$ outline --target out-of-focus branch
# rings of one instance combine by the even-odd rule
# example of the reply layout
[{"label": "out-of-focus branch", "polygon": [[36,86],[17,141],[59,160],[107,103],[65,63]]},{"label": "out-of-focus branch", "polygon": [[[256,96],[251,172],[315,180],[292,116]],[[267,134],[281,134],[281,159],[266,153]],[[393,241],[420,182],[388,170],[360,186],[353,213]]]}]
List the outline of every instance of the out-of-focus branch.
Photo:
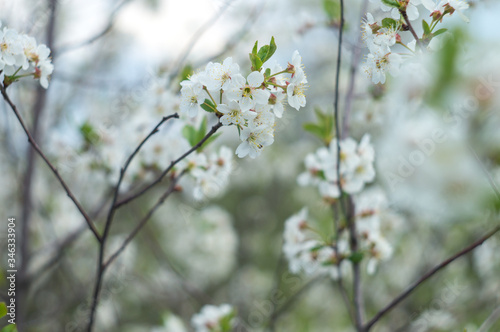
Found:
[{"label": "out-of-focus branch", "polygon": [[103,268],[105,269],[109,267],[113,262],[123,251],[126,247],[135,237],[139,232],[146,224],[159,207],[162,205],[171,193],[175,192],[175,187],[178,181],[185,173],[184,171],[177,176],[173,178],[171,183],[167,191],[160,197],[156,203],[134,229],[124,241],[123,243],[117,251],[111,255],[109,259],[105,262]]},{"label": "out-of-focus branch", "polygon": [[59,49],[58,54],[62,54],[71,51],[82,48],[95,42],[103,37],[111,31],[114,25],[115,21],[117,15],[124,5],[132,0],[122,0],[115,8],[111,13],[109,17],[108,21],[105,27],[99,32],[86,40],[79,42],[60,46]]},{"label": "out-of-focus branch", "polygon": [[152,188],[161,182],[164,178],[176,164],[182,160],[202,146],[221,126],[222,128],[222,123],[218,122],[217,124],[212,127],[210,131],[206,134],[204,138],[189,150],[177,159],[173,161],[169,165],[158,178],[149,184],[137,193],[116,203],[114,208],[118,208],[122,206],[131,202],[144,194]]},{"label": "out-of-focus branch", "polygon": [[255,6],[250,13],[245,23],[241,29],[231,37],[229,39],[222,50],[215,54],[202,60],[197,62],[194,66],[194,68],[200,67],[209,62],[214,61],[234,49],[237,45],[245,36],[249,31],[261,13],[265,5],[264,1],[259,7]]},{"label": "out-of-focus branch", "polygon": [[27,128],[21,116],[16,107],[11,100],[6,92],[5,88],[2,85],[0,88],[2,95],[6,101],[10,106],[14,112],[18,120],[26,134],[29,142],[34,149],[42,158],[54,174],[61,184],[65,190],[67,194],[76,206],[86,221],[90,229],[93,233],[97,240],[100,241],[100,237],[97,230],[90,217],[86,212],[74,195],[60,175],[56,168],[48,159],[42,151],[38,145],[30,132]]},{"label": "out-of-focus branch", "polygon": [[[352,50],[353,54],[351,62],[349,83],[348,84],[348,90],[345,99],[345,107],[342,122],[342,138],[346,138],[348,136],[349,130],[350,113],[352,108],[352,104],[354,96],[354,91],[357,72],[359,64],[361,58],[361,54],[363,39],[361,28],[358,32],[358,35],[356,43]],[[366,13],[367,9],[367,4],[368,0],[363,0],[363,1],[359,17],[362,17]]]},{"label": "out-of-focus branch", "polygon": [[442,262],[426,273],[420,278],[408,287],[408,288],[395,298],[385,307],[376,314],[365,326],[365,331],[369,331],[373,326],[377,322],[386,314],[396,306],[408,296],[419,286],[435,274],[457,259],[469,253],[470,252],[500,231],[500,225],[498,225],[488,233],[457,253]]},{"label": "out-of-focus branch", "polygon": [[225,5],[200,27],[196,31],[193,35],[185,48],[181,53],[174,63],[172,67],[172,71],[169,75],[169,81],[176,77],[184,65],[187,58],[196,44],[203,35],[204,33],[208,31],[211,26],[218,20],[234,1],[235,0],[229,0]]}]

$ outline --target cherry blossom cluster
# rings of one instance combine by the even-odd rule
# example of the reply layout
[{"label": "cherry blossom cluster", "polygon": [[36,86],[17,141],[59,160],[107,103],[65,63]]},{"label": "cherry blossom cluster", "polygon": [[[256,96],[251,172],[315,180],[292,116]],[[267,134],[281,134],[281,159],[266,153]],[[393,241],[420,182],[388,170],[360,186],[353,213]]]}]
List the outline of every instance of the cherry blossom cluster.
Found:
[{"label": "cherry blossom cluster", "polygon": [[[414,54],[418,51],[417,45],[420,49],[424,45],[431,50],[435,49],[435,44],[440,42],[434,38],[448,31],[444,28],[434,31],[437,25],[442,22],[444,17],[449,16],[456,12],[466,21],[469,21],[461,12],[470,6],[464,0],[441,0],[436,3],[434,0],[369,0],[372,2],[378,4],[384,13],[389,11],[390,17],[386,17],[379,21],[375,20],[372,14],[368,13],[362,25],[363,38],[369,51],[363,66],[363,71],[375,84],[379,83],[384,84],[386,80],[386,73],[397,76],[406,54],[394,52],[392,48],[398,44]],[[431,22],[422,21],[423,33],[422,37],[415,39],[415,31],[411,22],[416,20],[420,17],[419,8],[421,4],[430,14]],[[411,41],[406,44],[402,41],[400,33],[408,30],[412,31]]]},{"label": "cherry blossom cluster", "polygon": [[227,304],[223,304],[219,306],[207,305],[203,307],[199,313],[193,316],[191,322],[196,332],[227,332],[231,331],[234,326],[236,322],[235,315],[235,310],[231,305]]},{"label": "cherry blossom cluster", "polygon": [[350,260],[367,258],[367,272],[373,275],[379,262],[387,260],[392,257],[393,249],[384,234],[386,228],[394,228],[397,217],[388,207],[387,200],[382,190],[377,188],[364,191],[358,195],[354,196],[356,229],[359,246],[357,254],[353,254],[346,233],[339,234],[337,242],[330,242],[323,240],[328,237],[318,232],[317,228],[308,215],[308,211],[305,207],[298,213],[287,219],[285,223],[283,252],[289,263],[289,270],[294,273],[303,272],[307,275],[322,275],[329,276],[334,280],[338,278],[340,272],[348,268]]},{"label": "cherry blossom cluster", "polygon": [[285,70],[278,65],[272,68],[261,68],[257,71],[252,65],[252,71],[246,78],[241,74],[239,65],[233,62],[232,58],[227,58],[221,63],[208,63],[205,70],[194,74],[187,80],[181,82],[181,100],[180,109],[191,117],[195,117],[201,109],[210,112],[215,112],[223,126],[235,126],[238,130],[241,143],[236,150],[236,154],[241,158],[248,156],[254,158],[260,154],[264,147],[271,145],[274,141],[275,118],[282,118],[285,109],[284,105],[285,101],[292,107],[298,110],[306,105],[305,90],[307,86],[307,80],[303,68],[301,55],[295,51],[290,62]]},{"label": "cherry blossom cluster", "polygon": [[[38,45],[35,39],[27,35],[19,34],[16,30],[5,27],[0,32],[0,83],[6,86],[19,79],[19,78],[31,76],[39,80],[42,87],[48,88],[49,82],[49,78],[54,69],[49,56],[51,51],[47,46],[42,44]],[[2,24],[0,23],[0,29]]]},{"label": "cherry blossom cluster", "polygon": [[370,142],[370,136],[366,134],[362,138],[359,144],[352,138],[346,138],[340,142],[340,164],[338,168],[337,151],[337,140],[333,138],[328,147],[321,147],[314,153],[307,155],[305,159],[306,172],[300,174],[297,180],[300,185],[305,186],[310,185],[317,186],[322,197],[328,200],[338,198],[340,194],[338,182],[340,173],[340,182],[343,192],[350,194],[355,194],[361,192],[366,183],[373,181],[375,177],[374,162],[375,152]]}]

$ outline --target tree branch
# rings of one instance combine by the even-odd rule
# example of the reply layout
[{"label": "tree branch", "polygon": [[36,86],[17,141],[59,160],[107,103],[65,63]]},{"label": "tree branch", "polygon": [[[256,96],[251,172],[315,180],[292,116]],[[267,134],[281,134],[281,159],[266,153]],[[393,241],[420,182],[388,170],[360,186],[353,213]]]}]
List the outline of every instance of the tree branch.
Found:
[{"label": "tree branch", "polygon": [[474,249],[482,244],[487,240],[500,231],[500,225],[499,225],[485,235],[468,246],[454,255],[445,260],[426,273],[422,277],[412,284],[403,292],[394,299],[385,307],[376,314],[365,326],[365,331],[369,331],[377,321],[378,321],[387,313],[391,310],[415,290],[419,286],[436,273],[442,269],[455,260],[465,255],[470,252]]},{"label": "tree branch", "polygon": [[61,184],[66,192],[68,197],[71,199],[82,215],[87,223],[88,226],[94,235],[100,243],[101,239],[97,230],[90,217],[86,212],[69,188],[66,183],[62,178],[56,168],[48,159],[42,151],[29,131],[26,126],[22,118],[15,105],[11,100],[6,92],[6,87],[0,86],[1,93],[5,100],[10,106],[13,111],[26,134],[28,138],[28,142],[31,144],[34,149],[42,158],[54,174]]},{"label": "tree branch", "polygon": [[172,162],[171,163],[156,180],[149,184],[137,193],[130,196],[120,201],[115,204],[115,208],[117,209],[122,206],[131,202],[144,194],[163,180],[163,179],[174,166],[179,162],[195,151],[203,145],[222,125],[219,121],[218,123],[211,128],[211,129],[200,142],[194,146],[180,157]]},{"label": "tree branch", "polygon": [[411,24],[411,23],[407,15],[407,14],[406,10],[401,10],[400,8],[400,12],[406,22],[407,26],[409,30],[412,34],[416,41],[416,42],[419,46],[421,45],[421,41],[415,31]]}]

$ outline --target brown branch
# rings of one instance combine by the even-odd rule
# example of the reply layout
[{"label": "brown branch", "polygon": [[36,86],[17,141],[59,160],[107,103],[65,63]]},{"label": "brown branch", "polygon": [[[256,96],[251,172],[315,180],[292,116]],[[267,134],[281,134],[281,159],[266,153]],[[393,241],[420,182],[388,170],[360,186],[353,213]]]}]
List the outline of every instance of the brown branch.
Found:
[{"label": "brown branch", "polygon": [[211,129],[200,142],[194,146],[180,157],[173,161],[169,165],[158,178],[149,184],[137,193],[130,196],[120,201],[115,204],[115,208],[117,209],[122,206],[131,202],[144,194],[152,188],[161,182],[171,169],[179,162],[195,151],[203,145],[222,125],[219,121],[218,123],[211,128]]},{"label": "brown branch", "polygon": [[26,134],[28,138],[28,142],[31,144],[34,149],[42,158],[54,174],[65,190],[67,195],[73,202],[86,221],[88,226],[94,235],[96,239],[100,242],[101,240],[100,236],[94,224],[90,217],[86,212],[69,188],[66,183],[62,178],[55,166],[51,163],[42,151],[29,131],[26,126],[22,118],[15,105],[11,100],[6,92],[6,89],[2,86],[0,86],[1,93],[5,100],[10,106],[13,111]]},{"label": "brown branch", "polygon": [[406,10],[404,10],[400,9],[400,12],[404,19],[409,30],[412,34],[416,41],[417,45],[421,46],[421,41],[415,31],[411,24],[411,23],[407,15],[407,14]]},{"label": "brown branch", "polygon": [[412,284],[403,292],[395,298],[385,307],[376,314],[365,326],[365,331],[369,331],[377,321],[378,321],[387,313],[391,310],[408,296],[419,286],[436,273],[442,269],[455,260],[465,255],[473,250],[482,244],[487,240],[500,231],[500,225],[499,225],[485,235],[457,253],[442,262],[429,271],[416,281]]}]

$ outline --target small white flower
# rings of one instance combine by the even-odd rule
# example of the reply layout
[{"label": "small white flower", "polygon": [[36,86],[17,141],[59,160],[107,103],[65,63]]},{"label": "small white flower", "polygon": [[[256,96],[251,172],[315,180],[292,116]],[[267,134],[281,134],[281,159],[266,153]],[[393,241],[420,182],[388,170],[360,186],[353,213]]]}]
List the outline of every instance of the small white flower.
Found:
[{"label": "small white flower", "polygon": [[206,86],[208,90],[218,90],[222,89],[225,90],[229,88],[232,82],[232,77],[238,74],[240,69],[238,64],[234,63],[231,57],[227,57],[222,64],[218,63],[208,63],[205,69],[205,74],[201,80],[202,84]]},{"label": "small white flower", "polygon": [[195,117],[198,113],[201,104],[203,104],[207,96],[203,89],[203,85],[199,81],[197,76],[193,77],[188,80],[181,82],[181,101],[180,108],[182,112],[186,113],[190,117]]},{"label": "small white flower", "polygon": [[248,75],[247,79],[246,81],[242,75],[236,75],[232,78],[233,84],[227,91],[227,98],[234,101],[238,102],[242,111],[246,111],[255,107],[256,104],[267,104],[269,99],[270,93],[267,89],[262,89],[261,87],[264,80],[264,76],[261,72],[254,71]]},{"label": "small white flower", "polygon": [[303,72],[296,72],[287,88],[288,104],[292,107],[298,110],[306,105],[305,91],[306,89],[307,80]]},{"label": "small white flower", "polygon": [[369,53],[367,56],[366,61],[362,68],[364,72],[372,81],[375,84],[379,83],[384,84],[386,80],[386,72],[389,72],[392,76],[396,76],[399,74],[399,70],[402,59],[400,55],[396,53],[390,53],[376,52],[374,53]]},{"label": "small white flower", "polygon": [[259,155],[264,147],[270,145],[274,142],[273,129],[269,127],[263,125],[256,127],[251,126],[245,128],[241,131],[240,138],[243,142],[240,144],[236,150],[238,157],[242,158],[248,155],[253,159]]}]

